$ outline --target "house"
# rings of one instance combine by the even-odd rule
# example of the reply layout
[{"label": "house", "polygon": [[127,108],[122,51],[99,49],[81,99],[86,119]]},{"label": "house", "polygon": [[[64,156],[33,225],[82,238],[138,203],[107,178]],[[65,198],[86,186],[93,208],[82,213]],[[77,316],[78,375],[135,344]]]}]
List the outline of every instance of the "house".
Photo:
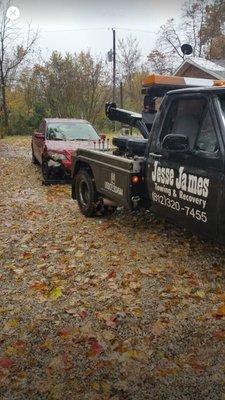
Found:
[{"label": "house", "polygon": [[214,79],[225,80],[225,60],[212,60],[210,61],[203,58],[195,57],[186,58],[176,71],[174,75],[177,76],[187,77],[191,77],[207,79]]}]

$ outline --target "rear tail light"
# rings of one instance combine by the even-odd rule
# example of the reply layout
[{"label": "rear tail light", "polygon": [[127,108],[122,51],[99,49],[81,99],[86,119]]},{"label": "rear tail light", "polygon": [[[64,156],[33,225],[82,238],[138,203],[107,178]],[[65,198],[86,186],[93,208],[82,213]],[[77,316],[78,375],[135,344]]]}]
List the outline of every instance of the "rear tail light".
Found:
[{"label": "rear tail light", "polygon": [[142,183],[141,182],[141,176],[139,175],[132,175],[131,179],[131,183],[134,185]]}]

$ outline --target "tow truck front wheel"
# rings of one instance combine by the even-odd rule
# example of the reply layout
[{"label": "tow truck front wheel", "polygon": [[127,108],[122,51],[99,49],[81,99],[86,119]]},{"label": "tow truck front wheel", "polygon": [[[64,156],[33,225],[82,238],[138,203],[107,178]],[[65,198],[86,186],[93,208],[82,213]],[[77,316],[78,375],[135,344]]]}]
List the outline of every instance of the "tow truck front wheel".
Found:
[{"label": "tow truck front wheel", "polygon": [[78,204],[80,209],[84,216],[91,217],[95,216],[98,210],[98,196],[92,176],[85,170],[81,169],[78,173],[76,177],[75,189],[76,197]]}]

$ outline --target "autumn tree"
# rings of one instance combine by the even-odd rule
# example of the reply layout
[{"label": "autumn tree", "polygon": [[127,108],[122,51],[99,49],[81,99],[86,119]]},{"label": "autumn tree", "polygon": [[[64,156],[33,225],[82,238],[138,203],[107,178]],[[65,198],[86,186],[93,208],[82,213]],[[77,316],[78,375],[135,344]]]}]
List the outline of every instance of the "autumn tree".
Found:
[{"label": "autumn tree", "polygon": [[2,105],[3,121],[4,133],[9,133],[10,129],[9,124],[9,111],[7,99],[7,89],[9,90],[20,66],[23,64],[32,50],[37,37],[37,33],[33,34],[28,26],[28,32],[25,38],[20,40],[19,39],[22,35],[24,38],[24,31],[21,27],[7,17],[7,11],[10,5],[10,2],[0,4],[0,72],[1,94]]},{"label": "autumn tree", "polygon": [[93,123],[99,122],[104,112],[104,105],[109,96],[109,92],[110,88],[108,84],[107,74],[103,60],[94,58],[89,52],[83,52],[73,55],[68,53],[64,56],[58,52],[53,52],[49,60],[48,60],[41,65],[37,63],[33,68],[32,72],[27,79],[27,74],[24,75],[23,85],[26,96],[27,108],[30,110],[38,108],[42,108],[48,116],[61,118],[66,117],[84,118]]},{"label": "autumn tree", "polygon": [[200,34],[204,43],[206,46],[206,57],[210,59],[225,59],[225,4],[224,0],[215,0],[215,2],[206,6],[206,17],[200,31]]},{"label": "autumn tree", "polygon": [[192,46],[193,52],[193,56],[201,57],[203,48],[203,39],[201,33],[205,15],[205,8],[208,0],[199,0],[195,1],[187,1],[184,5],[182,11],[182,24],[177,24],[174,18],[168,20],[160,29],[156,44],[156,48],[149,54],[148,59],[151,66],[156,73],[167,73],[172,74],[175,70],[178,64],[184,60],[185,56],[181,50],[181,44],[188,43]]}]

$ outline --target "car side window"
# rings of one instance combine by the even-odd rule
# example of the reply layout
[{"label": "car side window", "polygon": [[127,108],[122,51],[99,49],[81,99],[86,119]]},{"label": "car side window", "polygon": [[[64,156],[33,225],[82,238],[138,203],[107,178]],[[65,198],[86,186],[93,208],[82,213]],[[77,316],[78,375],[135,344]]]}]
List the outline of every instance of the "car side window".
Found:
[{"label": "car side window", "polygon": [[201,125],[201,121],[204,110],[207,105],[207,102],[205,98],[192,98],[190,97],[186,98],[181,98],[173,100],[168,111],[167,110],[167,115],[163,125],[160,137],[160,143],[167,134],[182,135],[187,136],[189,140],[190,148],[193,149],[196,141],[199,130]]},{"label": "car side window", "polygon": [[196,141],[195,148],[196,150],[208,152],[216,152],[218,149],[218,145],[217,138],[210,111],[211,110],[207,109],[203,117],[199,133]]}]

